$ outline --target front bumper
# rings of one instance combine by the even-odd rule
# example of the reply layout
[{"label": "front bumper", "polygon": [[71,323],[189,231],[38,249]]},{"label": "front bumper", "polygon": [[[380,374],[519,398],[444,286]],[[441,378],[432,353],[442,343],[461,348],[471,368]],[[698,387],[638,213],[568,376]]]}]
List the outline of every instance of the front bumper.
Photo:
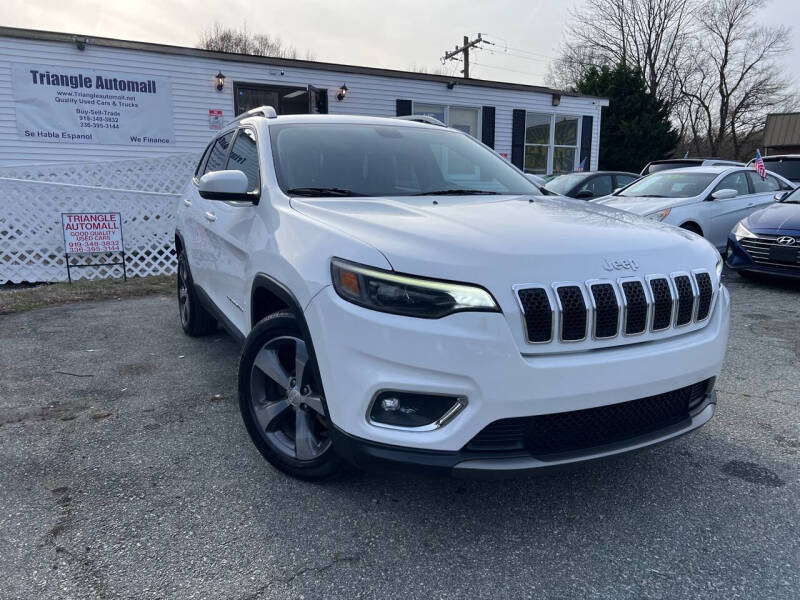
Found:
[{"label": "front bumper", "polygon": [[699,428],[709,421],[714,414],[716,403],[716,392],[710,391],[704,401],[692,411],[686,420],[666,428],[620,442],[591,448],[586,450],[544,457],[536,457],[517,452],[504,454],[488,453],[431,451],[384,445],[353,437],[334,427],[332,437],[337,452],[352,464],[365,470],[376,471],[391,470],[452,476],[473,479],[498,479],[524,476],[539,472],[567,467],[584,462],[642,449],[672,440]]},{"label": "front bumper", "polygon": [[[704,328],[668,339],[589,351],[529,356],[520,354],[505,316],[499,313],[460,313],[436,320],[410,318],[373,311],[346,302],[329,286],[316,295],[306,309],[306,318],[312,338],[332,424],[340,434],[368,443],[428,452],[457,453],[488,424],[501,419],[572,411],[614,404],[675,390],[719,375],[728,336],[730,299],[727,290],[722,286],[713,313]],[[369,423],[366,414],[372,398],[383,389],[467,397],[467,405],[448,425],[429,431],[408,431],[383,428]]]}]

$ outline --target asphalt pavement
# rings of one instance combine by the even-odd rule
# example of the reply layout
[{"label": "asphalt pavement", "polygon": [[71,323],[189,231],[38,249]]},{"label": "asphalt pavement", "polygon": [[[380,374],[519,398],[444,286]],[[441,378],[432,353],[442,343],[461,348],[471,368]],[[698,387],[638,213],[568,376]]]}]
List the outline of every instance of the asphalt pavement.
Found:
[{"label": "asphalt pavement", "polygon": [[690,435],[650,450],[527,479],[486,482],[357,472],[325,485],[295,481],[270,468],[251,443],[239,417],[235,388],[239,347],[222,332],[203,339],[189,339],[180,330],[174,298],[156,297],[55,307],[0,318],[0,598],[610,598],[760,598],[800,598],[800,285],[748,281],[726,274],[733,299],[732,332],[724,371],[718,382],[718,413],[709,425]]}]

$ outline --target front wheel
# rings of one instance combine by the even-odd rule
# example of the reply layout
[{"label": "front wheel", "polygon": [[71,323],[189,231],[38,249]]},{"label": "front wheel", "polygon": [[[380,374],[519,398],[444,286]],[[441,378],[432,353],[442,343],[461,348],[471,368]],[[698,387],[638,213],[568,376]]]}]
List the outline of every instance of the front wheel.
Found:
[{"label": "front wheel", "polygon": [[332,447],[329,421],[325,412],[321,386],[317,380],[315,368],[296,317],[292,313],[282,311],[269,316],[256,325],[245,341],[239,367],[239,394],[240,410],[250,437],[263,456],[276,468],[292,476],[307,480],[324,480],[336,476],[343,470],[344,464]]}]

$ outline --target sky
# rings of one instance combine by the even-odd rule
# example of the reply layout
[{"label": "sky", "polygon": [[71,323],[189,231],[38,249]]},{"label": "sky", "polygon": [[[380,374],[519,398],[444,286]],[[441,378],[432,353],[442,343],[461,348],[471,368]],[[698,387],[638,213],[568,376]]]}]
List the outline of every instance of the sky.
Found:
[{"label": "sky", "polygon": [[[571,7],[582,4],[584,0],[482,0],[409,0],[399,3],[383,0],[296,0],[276,2],[272,0],[123,0],[4,0],[0,5],[0,25],[195,47],[201,33],[215,23],[280,37],[284,42],[296,46],[301,56],[308,50],[321,61],[407,70],[427,69],[430,73],[441,66],[439,60],[443,53],[461,44],[464,34],[474,38],[479,32],[494,44],[471,54],[471,77],[542,85],[551,58],[557,55]],[[771,0],[759,19],[765,26],[800,22],[800,0]],[[792,32],[793,53],[783,61],[792,74],[800,61],[800,29],[799,25]],[[454,73],[461,66],[450,63]]]}]

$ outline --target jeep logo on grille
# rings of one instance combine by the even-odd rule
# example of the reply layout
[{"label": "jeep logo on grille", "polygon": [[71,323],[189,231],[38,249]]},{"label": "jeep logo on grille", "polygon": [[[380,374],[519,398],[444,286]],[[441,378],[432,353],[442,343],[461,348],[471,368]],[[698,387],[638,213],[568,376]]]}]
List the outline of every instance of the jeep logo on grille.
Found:
[{"label": "jeep logo on grille", "polygon": [[794,245],[796,243],[796,239],[794,237],[788,236],[782,236],[777,238],[777,240],[778,244],[786,246]]},{"label": "jeep logo on grille", "polygon": [[603,262],[603,269],[607,271],[616,271],[625,270],[638,271],[639,267],[638,263],[632,259],[610,260],[604,257]]}]

